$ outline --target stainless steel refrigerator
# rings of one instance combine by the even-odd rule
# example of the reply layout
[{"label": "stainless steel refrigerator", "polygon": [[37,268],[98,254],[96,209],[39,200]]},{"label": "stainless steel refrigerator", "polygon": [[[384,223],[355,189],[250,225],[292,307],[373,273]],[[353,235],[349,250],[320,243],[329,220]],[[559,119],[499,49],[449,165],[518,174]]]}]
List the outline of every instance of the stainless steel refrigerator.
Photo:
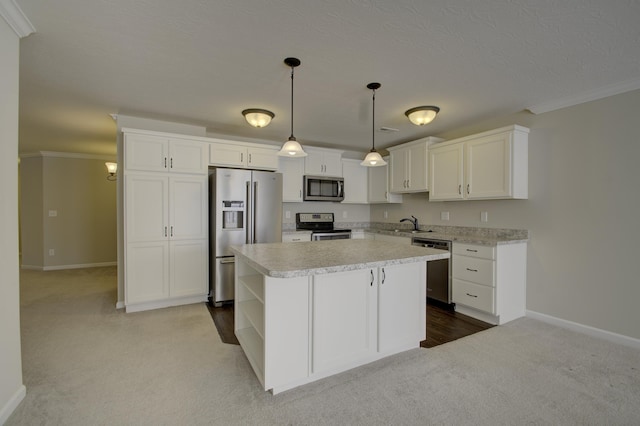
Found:
[{"label": "stainless steel refrigerator", "polygon": [[216,168],[209,171],[210,231],[210,300],[217,306],[234,299],[234,257],[229,248],[232,245],[278,242],[282,242],[282,177],[281,173],[234,169]]}]

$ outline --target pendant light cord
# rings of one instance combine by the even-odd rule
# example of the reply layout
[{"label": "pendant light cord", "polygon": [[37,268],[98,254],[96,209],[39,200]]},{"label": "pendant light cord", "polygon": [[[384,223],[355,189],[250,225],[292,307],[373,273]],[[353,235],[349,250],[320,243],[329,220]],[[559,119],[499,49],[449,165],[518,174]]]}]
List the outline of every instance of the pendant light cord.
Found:
[{"label": "pendant light cord", "polygon": [[372,119],[372,151],[375,151],[375,89],[373,89],[372,104],[373,104]]},{"label": "pendant light cord", "polygon": [[293,99],[294,82],[293,84],[294,76],[294,69],[295,69],[292,65],[291,70],[291,131],[290,140],[295,140],[295,138],[293,134],[293,115],[294,111],[293,104]]}]

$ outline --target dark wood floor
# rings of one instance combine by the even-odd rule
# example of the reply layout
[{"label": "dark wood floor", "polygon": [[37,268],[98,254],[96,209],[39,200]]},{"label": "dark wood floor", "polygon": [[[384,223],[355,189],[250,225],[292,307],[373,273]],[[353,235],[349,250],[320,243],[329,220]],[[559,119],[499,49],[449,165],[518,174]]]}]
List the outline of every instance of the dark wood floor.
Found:
[{"label": "dark wood floor", "polygon": [[[458,339],[492,327],[494,326],[446,308],[436,303],[427,303],[427,309],[426,321],[427,331],[427,337],[425,341],[421,342],[420,347],[429,348]],[[207,304],[214,323],[223,342],[230,344],[239,344],[234,334],[234,320],[233,305],[229,304],[217,308]]]}]

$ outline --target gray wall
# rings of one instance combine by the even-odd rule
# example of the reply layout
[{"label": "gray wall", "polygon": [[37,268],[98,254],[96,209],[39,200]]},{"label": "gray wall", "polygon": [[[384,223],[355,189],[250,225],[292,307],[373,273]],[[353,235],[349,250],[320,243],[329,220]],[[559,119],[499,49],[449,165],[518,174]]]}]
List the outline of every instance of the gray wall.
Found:
[{"label": "gray wall", "polygon": [[[428,202],[426,194],[405,196],[403,205],[380,205],[371,207],[371,220],[394,222],[409,214],[417,216],[421,223],[430,224],[530,229],[531,237],[528,253],[527,290],[527,309],[547,315],[635,338],[640,338],[640,311],[637,306],[640,295],[637,255],[637,245],[640,238],[638,215],[640,208],[640,171],[637,165],[640,151],[637,123],[640,106],[640,90],[538,115],[524,113],[478,123],[473,126],[438,136],[450,139],[510,124],[520,124],[530,128],[529,145],[529,200]],[[489,223],[480,222],[480,211],[488,211]],[[442,211],[450,212],[450,222],[440,221]],[[384,219],[384,211],[388,211],[388,220]]]},{"label": "gray wall", "polygon": [[[21,156],[21,214],[23,267],[44,270],[115,264],[117,257],[116,236],[116,182],[106,180],[107,172],[104,162],[116,159],[108,157],[103,158],[78,154],[45,152],[34,156]],[[49,217],[49,211],[57,211],[57,216]],[[49,248],[54,250],[54,256],[49,254]]]},{"label": "gray wall", "polygon": [[7,25],[4,19],[0,19],[0,236],[0,270],[2,274],[0,282],[0,423],[3,423],[24,396],[25,390],[22,379],[19,303],[18,217],[18,105],[19,83],[19,39],[15,32]]}]

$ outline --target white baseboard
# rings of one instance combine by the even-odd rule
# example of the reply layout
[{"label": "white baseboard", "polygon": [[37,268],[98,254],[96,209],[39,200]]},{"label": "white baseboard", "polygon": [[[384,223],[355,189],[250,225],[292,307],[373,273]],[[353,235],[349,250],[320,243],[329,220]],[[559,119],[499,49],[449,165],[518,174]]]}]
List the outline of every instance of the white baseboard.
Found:
[{"label": "white baseboard", "polygon": [[202,295],[190,296],[166,299],[156,301],[139,303],[130,303],[125,305],[126,311],[128,313],[171,307],[190,304],[206,302],[208,299],[208,295]]},{"label": "white baseboard", "polygon": [[118,262],[114,261],[112,262],[93,263],[81,264],[62,265],[52,266],[45,266],[25,265],[21,265],[22,269],[34,270],[43,271],[64,270],[69,269],[77,269],[97,267],[116,266]]},{"label": "white baseboard", "polygon": [[116,304],[116,309],[121,309],[125,308],[125,304],[124,301],[118,301]]},{"label": "white baseboard", "polygon": [[26,388],[23,384],[19,388],[4,406],[0,410],[0,425],[4,425],[5,423],[14,411],[26,396]]},{"label": "white baseboard", "polygon": [[526,315],[527,317],[568,329],[615,343],[640,349],[640,339],[638,339],[608,331],[566,320],[533,311],[527,310]]}]

